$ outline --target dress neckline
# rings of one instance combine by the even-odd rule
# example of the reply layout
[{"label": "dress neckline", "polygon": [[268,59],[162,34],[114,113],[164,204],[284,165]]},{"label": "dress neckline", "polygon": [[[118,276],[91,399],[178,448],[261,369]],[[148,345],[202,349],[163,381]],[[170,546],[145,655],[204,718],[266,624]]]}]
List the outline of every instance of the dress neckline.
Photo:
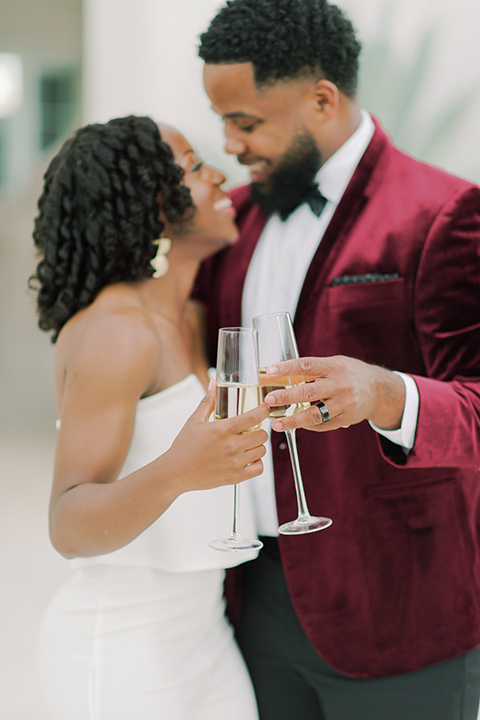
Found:
[{"label": "dress neckline", "polygon": [[198,383],[206,394],[206,390],[198,377],[195,373],[190,373],[185,377],[181,380],[151,395],[149,395],[139,399],[139,403],[145,404],[149,401],[152,400],[152,401],[160,396],[164,396],[174,392],[181,386],[185,384],[185,385],[192,381],[192,379]]},{"label": "dress neckline", "polygon": [[[138,402],[144,406],[155,402],[160,396],[164,397],[174,393],[182,386],[192,382],[192,379],[206,394],[206,391],[201,381],[195,373],[190,373],[181,380],[153,394],[139,399]],[[60,427],[61,423],[61,419],[57,417],[55,424],[57,431]]]}]

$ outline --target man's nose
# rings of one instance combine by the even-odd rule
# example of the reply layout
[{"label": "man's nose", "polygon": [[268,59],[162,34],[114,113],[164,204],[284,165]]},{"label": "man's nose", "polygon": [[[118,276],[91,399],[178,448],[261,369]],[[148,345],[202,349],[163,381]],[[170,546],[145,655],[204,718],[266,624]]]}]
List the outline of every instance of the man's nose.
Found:
[{"label": "man's nose", "polygon": [[226,132],[225,135],[226,138],[225,147],[226,152],[230,154],[239,156],[245,153],[246,148],[245,144],[242,139],[235,134]]}]

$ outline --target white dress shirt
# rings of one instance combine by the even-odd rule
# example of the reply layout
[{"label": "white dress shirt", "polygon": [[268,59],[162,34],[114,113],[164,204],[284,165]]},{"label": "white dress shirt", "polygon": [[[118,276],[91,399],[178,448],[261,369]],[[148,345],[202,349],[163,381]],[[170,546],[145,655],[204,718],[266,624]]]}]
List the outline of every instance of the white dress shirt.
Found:
[{"label": "white dress shirt", "polygon": [[[247,274],[242,299],[242,326],[250,326],[253,317],[272,312],[289,311],[293,319],[306,274],[317,248],[350,180],[374,133],[374,124],[369,114],[362,109],[360,125],[352,135],[319,170],[315,179],[321,192],[327,200],[324,210],[318,218],[312,211],[307,203],[302,204],[283,222],[276,212],[268,220],[256,246]],[[253,494],[259,535],[278,535],[278,519],[276,510],[271,449],[268,441],[263,475],[250,481]],[[415,383],[411,377],[398,373],[405,382],[406,398],[401,429],[394,431],[384,431],[371,424],[372,428],[408,451],[413,447],[418,413],[418,391]],[[265,430],[270,431],[270,420],[264,423]]]}]

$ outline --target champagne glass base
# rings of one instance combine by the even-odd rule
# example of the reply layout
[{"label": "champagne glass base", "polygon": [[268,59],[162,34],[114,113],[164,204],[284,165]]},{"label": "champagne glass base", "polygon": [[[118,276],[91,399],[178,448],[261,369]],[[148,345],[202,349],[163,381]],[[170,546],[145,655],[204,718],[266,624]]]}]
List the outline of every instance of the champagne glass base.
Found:
[{"label": "champagne glass base", "polygon": [[300,517],[293,521],[283,524],[278,528],[278,532],[283,535],[294,535],[311,533],[319,531],[328,527],[333,523],[332,519],[324,517],[317,517],[308,515],[304,517]]},{"label": "champagne glass base", "polygon": [[257,539],[253,539],[237,537],[229,537],[231,538],[215,540],[209,542],[209,546],[215,550],[231,552],[254,550],[258,550],[263,547],[263,543]]}]

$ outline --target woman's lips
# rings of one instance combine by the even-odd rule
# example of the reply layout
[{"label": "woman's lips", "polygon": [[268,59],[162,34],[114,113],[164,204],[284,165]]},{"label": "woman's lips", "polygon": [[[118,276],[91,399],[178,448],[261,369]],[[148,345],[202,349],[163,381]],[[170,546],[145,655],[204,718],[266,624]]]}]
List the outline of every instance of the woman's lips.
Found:
[{"label": "woman's lips", "polygon": [[213,206],[215,211],[222,214],[227,215],[230,219],[234,220],[236,216],[236,212],[234,207],[230,198],[225,196],[215,202]]}]

